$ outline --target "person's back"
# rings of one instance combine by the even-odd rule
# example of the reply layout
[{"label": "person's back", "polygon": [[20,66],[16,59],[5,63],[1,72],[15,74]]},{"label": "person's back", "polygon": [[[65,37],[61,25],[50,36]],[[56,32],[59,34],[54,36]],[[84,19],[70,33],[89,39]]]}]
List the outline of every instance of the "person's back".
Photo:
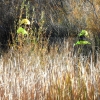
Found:
[{"label": "person's back", "polygon": [[75,51],[73,52],[77,52],[79,54],[88,55],[88,53],[92,50],[91,47],[91,43],[88,38],[89,36],[88,32],[86,30],[82,30],[78,35],[78,39],[74,45],[74,49]]},{"label": "person's back", "polygon": [[89,39],[88,38],[89,36],[87,31],[86,30],[82,30],[78,35],[78,41],[73,45],[81,45],[92,44],[88,41]]}]

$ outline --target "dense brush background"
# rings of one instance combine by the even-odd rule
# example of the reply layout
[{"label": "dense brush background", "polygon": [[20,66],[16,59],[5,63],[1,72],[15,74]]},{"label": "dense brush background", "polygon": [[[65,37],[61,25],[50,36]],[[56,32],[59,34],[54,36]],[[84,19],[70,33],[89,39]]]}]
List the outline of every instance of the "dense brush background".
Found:
[{"label": "dense brush background", "polygon": [[[100,54],[99,56],[100,50],[99,51],[100,44],[100,1],[98,0],[1,0],[0,3],[0,100],[100,100]],[[89,33],[89,38],[92,44],[91,49],[92,47],[92,53],[85,56],[78,54],[78,52],[74,53],[73,45],[77,38],[77,34],[83,29],[87,29]],[[16,37],[16,31],[19,26],[20,21],[24,18],[28,18],[31,22],[31,28],[30,32],[29,43],[24,45],[21,47],[17,46],[15,41]],[[39,26],[34,25],[33,20],[35,19]],[[89,51],[88,48],[85,48],[85,51]]]},{"label": "dense brush background", "polygon": [[[0,36],[1,38],[2,34],[3,33],[4,33],[8,35],[8,33],[11,34],[15,34],[16,30],[16,26],[21,19],[26,17],[30,19],[31,23],[33,20],[34,19],[36,19],[40,26],[43,19],[45,21],[42,26],[47,29],[49,26],[49,28],[53,28],[58,31],[62,31],[57,34],[61,36],[66,35],[68,35],[75,36],[81,29],[86,28],[88,28],[87,29],[91,35],[91,37],[95,38],[98,37],[100,32],[99,17],[100,16],[99,11],[100,11],[99,6],[100,3],[99,0],[91,1],[93,0],[53,0],[55,1],[49,0],[11,0],[1,0],[0,3],[0,25],[4,28],[2,29],[0,28],[1,29]],[[0,41],[7,40],[9,36],[6,36],[5,39],[0,39]]]}]

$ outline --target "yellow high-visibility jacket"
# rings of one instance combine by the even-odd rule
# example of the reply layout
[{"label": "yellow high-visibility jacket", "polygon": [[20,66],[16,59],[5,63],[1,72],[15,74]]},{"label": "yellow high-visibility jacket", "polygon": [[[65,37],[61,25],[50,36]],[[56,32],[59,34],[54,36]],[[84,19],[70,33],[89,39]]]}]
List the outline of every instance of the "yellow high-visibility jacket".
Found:
[{"label": "yellow high-visibility jacket", "polygon": [[20,27],[19,27],[17,31],[17,34],[28,35],[28,33],[24,28]]},{"label": "yellow high-visibility jacket", "polygon": [[23,44],[25,42],[26,42],[28,34],[28,33],[24,28],[20,27],[19,27],[17,31],[17,35],[16,42],[19,42]]}]

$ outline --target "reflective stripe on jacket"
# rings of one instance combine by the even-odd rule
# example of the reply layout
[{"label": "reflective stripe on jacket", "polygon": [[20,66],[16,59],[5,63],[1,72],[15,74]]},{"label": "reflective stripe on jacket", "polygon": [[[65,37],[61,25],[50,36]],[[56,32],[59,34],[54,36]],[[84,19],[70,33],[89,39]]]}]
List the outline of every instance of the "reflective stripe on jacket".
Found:
[{"label": "reflective stripe on jacket", "polygon": [[82,45],[91,44],[89,41],[78,41],[73,45]]}]

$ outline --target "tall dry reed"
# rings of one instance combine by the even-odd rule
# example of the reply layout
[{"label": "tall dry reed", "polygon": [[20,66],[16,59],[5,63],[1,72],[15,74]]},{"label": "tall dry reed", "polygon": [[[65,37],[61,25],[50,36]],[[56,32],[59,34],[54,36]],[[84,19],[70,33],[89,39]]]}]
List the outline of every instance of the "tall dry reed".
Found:
[{"label": "tall dry reed", "polygon": [[100,70],[99,65],[100,65],[99,60],[99,56],[98,54],[98,58],[96,66],[93,61],[92,56],[89,58],[81,56],[79,58],[76,56],[72,54],[73,50],[71,47],[72,45],[67,41],[65,41],[62,50],[59,54],[58,50],[58,46],[56,44],[54,48],[52,46],[50,51],[48,54],[46,46],[42,47],[43,46],[38,46],[37,44],[27,45],[22,48],[17,48],[16,50],[13,46],[9,51],[9,52],[0,57],[0,100],[99,100],[100,98]]}]

